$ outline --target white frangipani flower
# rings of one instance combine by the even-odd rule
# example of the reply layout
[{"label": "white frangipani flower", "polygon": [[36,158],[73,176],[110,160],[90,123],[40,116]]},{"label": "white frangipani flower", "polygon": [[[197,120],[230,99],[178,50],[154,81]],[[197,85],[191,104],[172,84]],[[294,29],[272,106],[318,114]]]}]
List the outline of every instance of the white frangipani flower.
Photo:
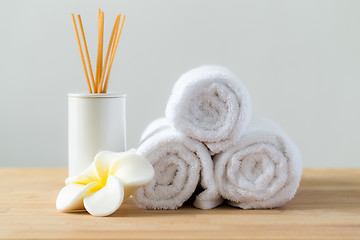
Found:
[{"label": "white frangipani flower", "polygon": [[57,198],[56,205],[57,209],[64,212],[82,210],[86,209],[91,214],[95,216],[106,216],[115,212],[125,200],[127,200],[136,189],[151,181],[154,176],[154,169],[150,162],[142,156],[136,153],[135,148],[129,151],[120,153],[107,151],[99,152],[90,166],[77,176],[67,178],[65,182],[66,186],[61,190]]}]

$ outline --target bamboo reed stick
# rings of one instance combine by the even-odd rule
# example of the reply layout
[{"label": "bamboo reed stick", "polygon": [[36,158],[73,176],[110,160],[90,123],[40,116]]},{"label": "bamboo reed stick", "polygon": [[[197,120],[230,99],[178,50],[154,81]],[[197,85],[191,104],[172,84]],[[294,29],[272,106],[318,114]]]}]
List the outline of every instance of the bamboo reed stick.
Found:
[{"label": "bamboo reed stick", "polygon": [[[100,86],[101,77],[103,64],[103,44],[104,36],[104,14],[101,10],[100,21],[100,54],[99,67],[98,86]],[[98,91],[98,93],[101,93],[101,91]]]},{"label": "bamboo reed stick", "polygon": [[82,21],[80,15],[78,15],[78,19],[82,35],[84,46],[87,58],[90,74],[92,82],[93,88],[95,91],[95,82],[92,68],[89,54],[88,49],[87,42],[86,40],[84,31]]},{"label": "bamboo reed stick", "polygon": [[112,32],[109,42],[107,52],[104,60],[105,60],[100,79],[100,83],[98,87],[98,92],[102,92],[104,80],[105,75],[108,62],[110,54],[110,52],[112,49],[113,44],[114,40],[114,37],[116,37],[116,35],[118,28],[120,20],[120,18],[121,14],[118,14],[115,20],[114,26]]},{"label": "bamboo reed stick", "polygon": [[98,39],[97,56],[96,73],[96,81],[95,79],[96,85],[94,91],[96,94],[97,92],[98,85],[99,83],[100,67],[100,35],[101,17],[101,11],[102,10],[98,9]]},{"label": "bamboo reed stick", "polygon": [[112,65],[115,55],[118,43],[120,38],[124,23],[126,16],[127,15],[123,15],[122,20],[121,18],[120,28],[117,35],[114,47],[113,47],[108,70],[105,82],[104,88],[102,92],[106,93],[107,91],[108,84],[110,73],[112,66]]},{"label": "bamboo reed stick", "polygon": [[92,93],[91,85],[90,82],[89,77],[88,75],[86,66],[85,61],[83,54],[81,45],[79,35],[77,28],[76,22],[75,19],[74,14],[72,14],[72,18],[75,31],[77,39],[78,44],[81,57],[86,78],[90,94],[91,93]]}]

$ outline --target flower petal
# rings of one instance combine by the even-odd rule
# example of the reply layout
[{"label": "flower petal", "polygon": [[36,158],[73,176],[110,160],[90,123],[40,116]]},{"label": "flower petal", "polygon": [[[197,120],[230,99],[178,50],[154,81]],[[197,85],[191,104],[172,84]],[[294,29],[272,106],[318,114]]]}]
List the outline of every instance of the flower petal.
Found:
[{"label": "flower petal", "polygon": [[125,152],[108,152],[110,153],[108,156],[114,159],[115,159],[112,163],[109,169],[109,175],[115,175],[115,174],[122,165],[123,167],[123,159],[130,158],[135,154],[136,154],[136,150],[135,149],[131,149]]},{"label": "flower petal", "polygon": [[116,162],[118,170],[116,171],[115,175],[121,180],[124,185],[125,189],[125,195],[124,199],[126,200],[136,189],[146,184],[152,180],[154,176],[154,169],[150,162],[146,158],[139,154],[133,152],[128,154]]},{"label": "flower petal", "polygon": [[[110,174],[110,167],[114,161],[115,161],[123,155],[125,153],[119,153],[108,151],[100,151],[95,157],[94,162],[98,175],[102,181],[104,185],[105,185],[107,181],[107,177],[113,174]],[[115,154],[115,158],[114,156]]]},{"label": "flower petal", "polygon": [[121,181],[115,176],[108,176],[106,185],[98,191],[84,197],[84,205],[86,210],[91,214],[95,216],[107,216],[115,212],[119,208],[123,201],[124,193],[124,187]]},{"label": "flower petal", "polygon": [[77,176],[67,178],[65,182],[66,184],[73,183],[87,184],[93,181],[97,181],[102,182],[103,185],[105,185],[107,181],[107,178],[109,174],[109,169],[113,162],[120,158],[125,153],[117,153],[109,151],[102,151],[97,154],[96,155],[93,162],[92,162],[90,166],[83,171]]},{"label": "flower petal", "polygon": [[57,198],[56,203],[56,208],[59,210],[64,212],[69,211],[80,210],[84,210],[83,199],[86,193],[90,192],[99,188],[99,183],[95,182],[93,182],[86,185],[74,183],[71,183],[64,187],[60,192]]},{"label": "flower petal", "polygon": [[100,177],[97,173],[96,168],[94,160],[88,167],[78,175],[77,176],[69,177],[65,180],[65,183],[66,185],[71,183],[88,184],[91,182],[97,181],[101,182]]}]

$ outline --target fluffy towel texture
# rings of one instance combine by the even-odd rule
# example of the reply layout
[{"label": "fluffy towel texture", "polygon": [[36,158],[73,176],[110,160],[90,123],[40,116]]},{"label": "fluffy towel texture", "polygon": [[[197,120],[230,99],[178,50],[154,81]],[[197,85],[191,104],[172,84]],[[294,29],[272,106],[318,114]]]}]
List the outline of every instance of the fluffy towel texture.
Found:
[{"label": "fluffy towel texture", "polygon": [[251,106],[250,97],[247,89],[234,74],[224,67],[211,65],[209,66],[203,66],[190,70],[181,76],[174,86],[166,108],[166,115],[170,121],[172,126],[186,135],[196,139],[206,144],[213,154],[228,148],[233,143],[233,139],[237,139],[246,127],[250,119],[251,113]]},{"label": "fluffy towel texture", "polygon": [[271,208],[280,206],[292,199],[299,185],[302,173],[302,166],[301,157],[298,149],[285,133],[274,123],[264,119],[254,119],[249,125],[246,131],[238,143],[226,151],[214,157],[215,167],[215,177],[217,186],[220,193],[223,197],[229,200],[231,205],[246,209]]},{"label": "fluffy towel texture", "polygon": [[175,209],[181,206],[185,201],[189,199],[194,192],[200,180],[201,186],[204,190],[195,199],[194,206],[201,209],[211,209],[221,204],[223,200],[217,191],[214,178],[213,163],[211,157],[206,148],[203,144],[176,131],[166,124],[167,119],[158,119],[149,125],[142,137],[143,141],[137,151],[144,155],[152,164],[155,170],[155,176],[152,181],[137,191],[134,196],[139,207],[149,209]]}]

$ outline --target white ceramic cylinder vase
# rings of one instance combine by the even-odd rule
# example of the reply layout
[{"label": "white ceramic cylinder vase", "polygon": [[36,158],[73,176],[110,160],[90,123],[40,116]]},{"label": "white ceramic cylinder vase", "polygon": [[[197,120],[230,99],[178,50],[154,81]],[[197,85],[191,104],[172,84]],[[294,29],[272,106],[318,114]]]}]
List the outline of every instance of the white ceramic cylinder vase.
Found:
[{"label": "white ceramic cylinder vase", "polygon": [[126,112],[125,107],[126,95],[118,94],[82,94],[70,93],[68,96],[68,157],[69,177],[74,176],[78,174],[89,166],[98,152],[105,150],[121,152],[126,150]]}]

